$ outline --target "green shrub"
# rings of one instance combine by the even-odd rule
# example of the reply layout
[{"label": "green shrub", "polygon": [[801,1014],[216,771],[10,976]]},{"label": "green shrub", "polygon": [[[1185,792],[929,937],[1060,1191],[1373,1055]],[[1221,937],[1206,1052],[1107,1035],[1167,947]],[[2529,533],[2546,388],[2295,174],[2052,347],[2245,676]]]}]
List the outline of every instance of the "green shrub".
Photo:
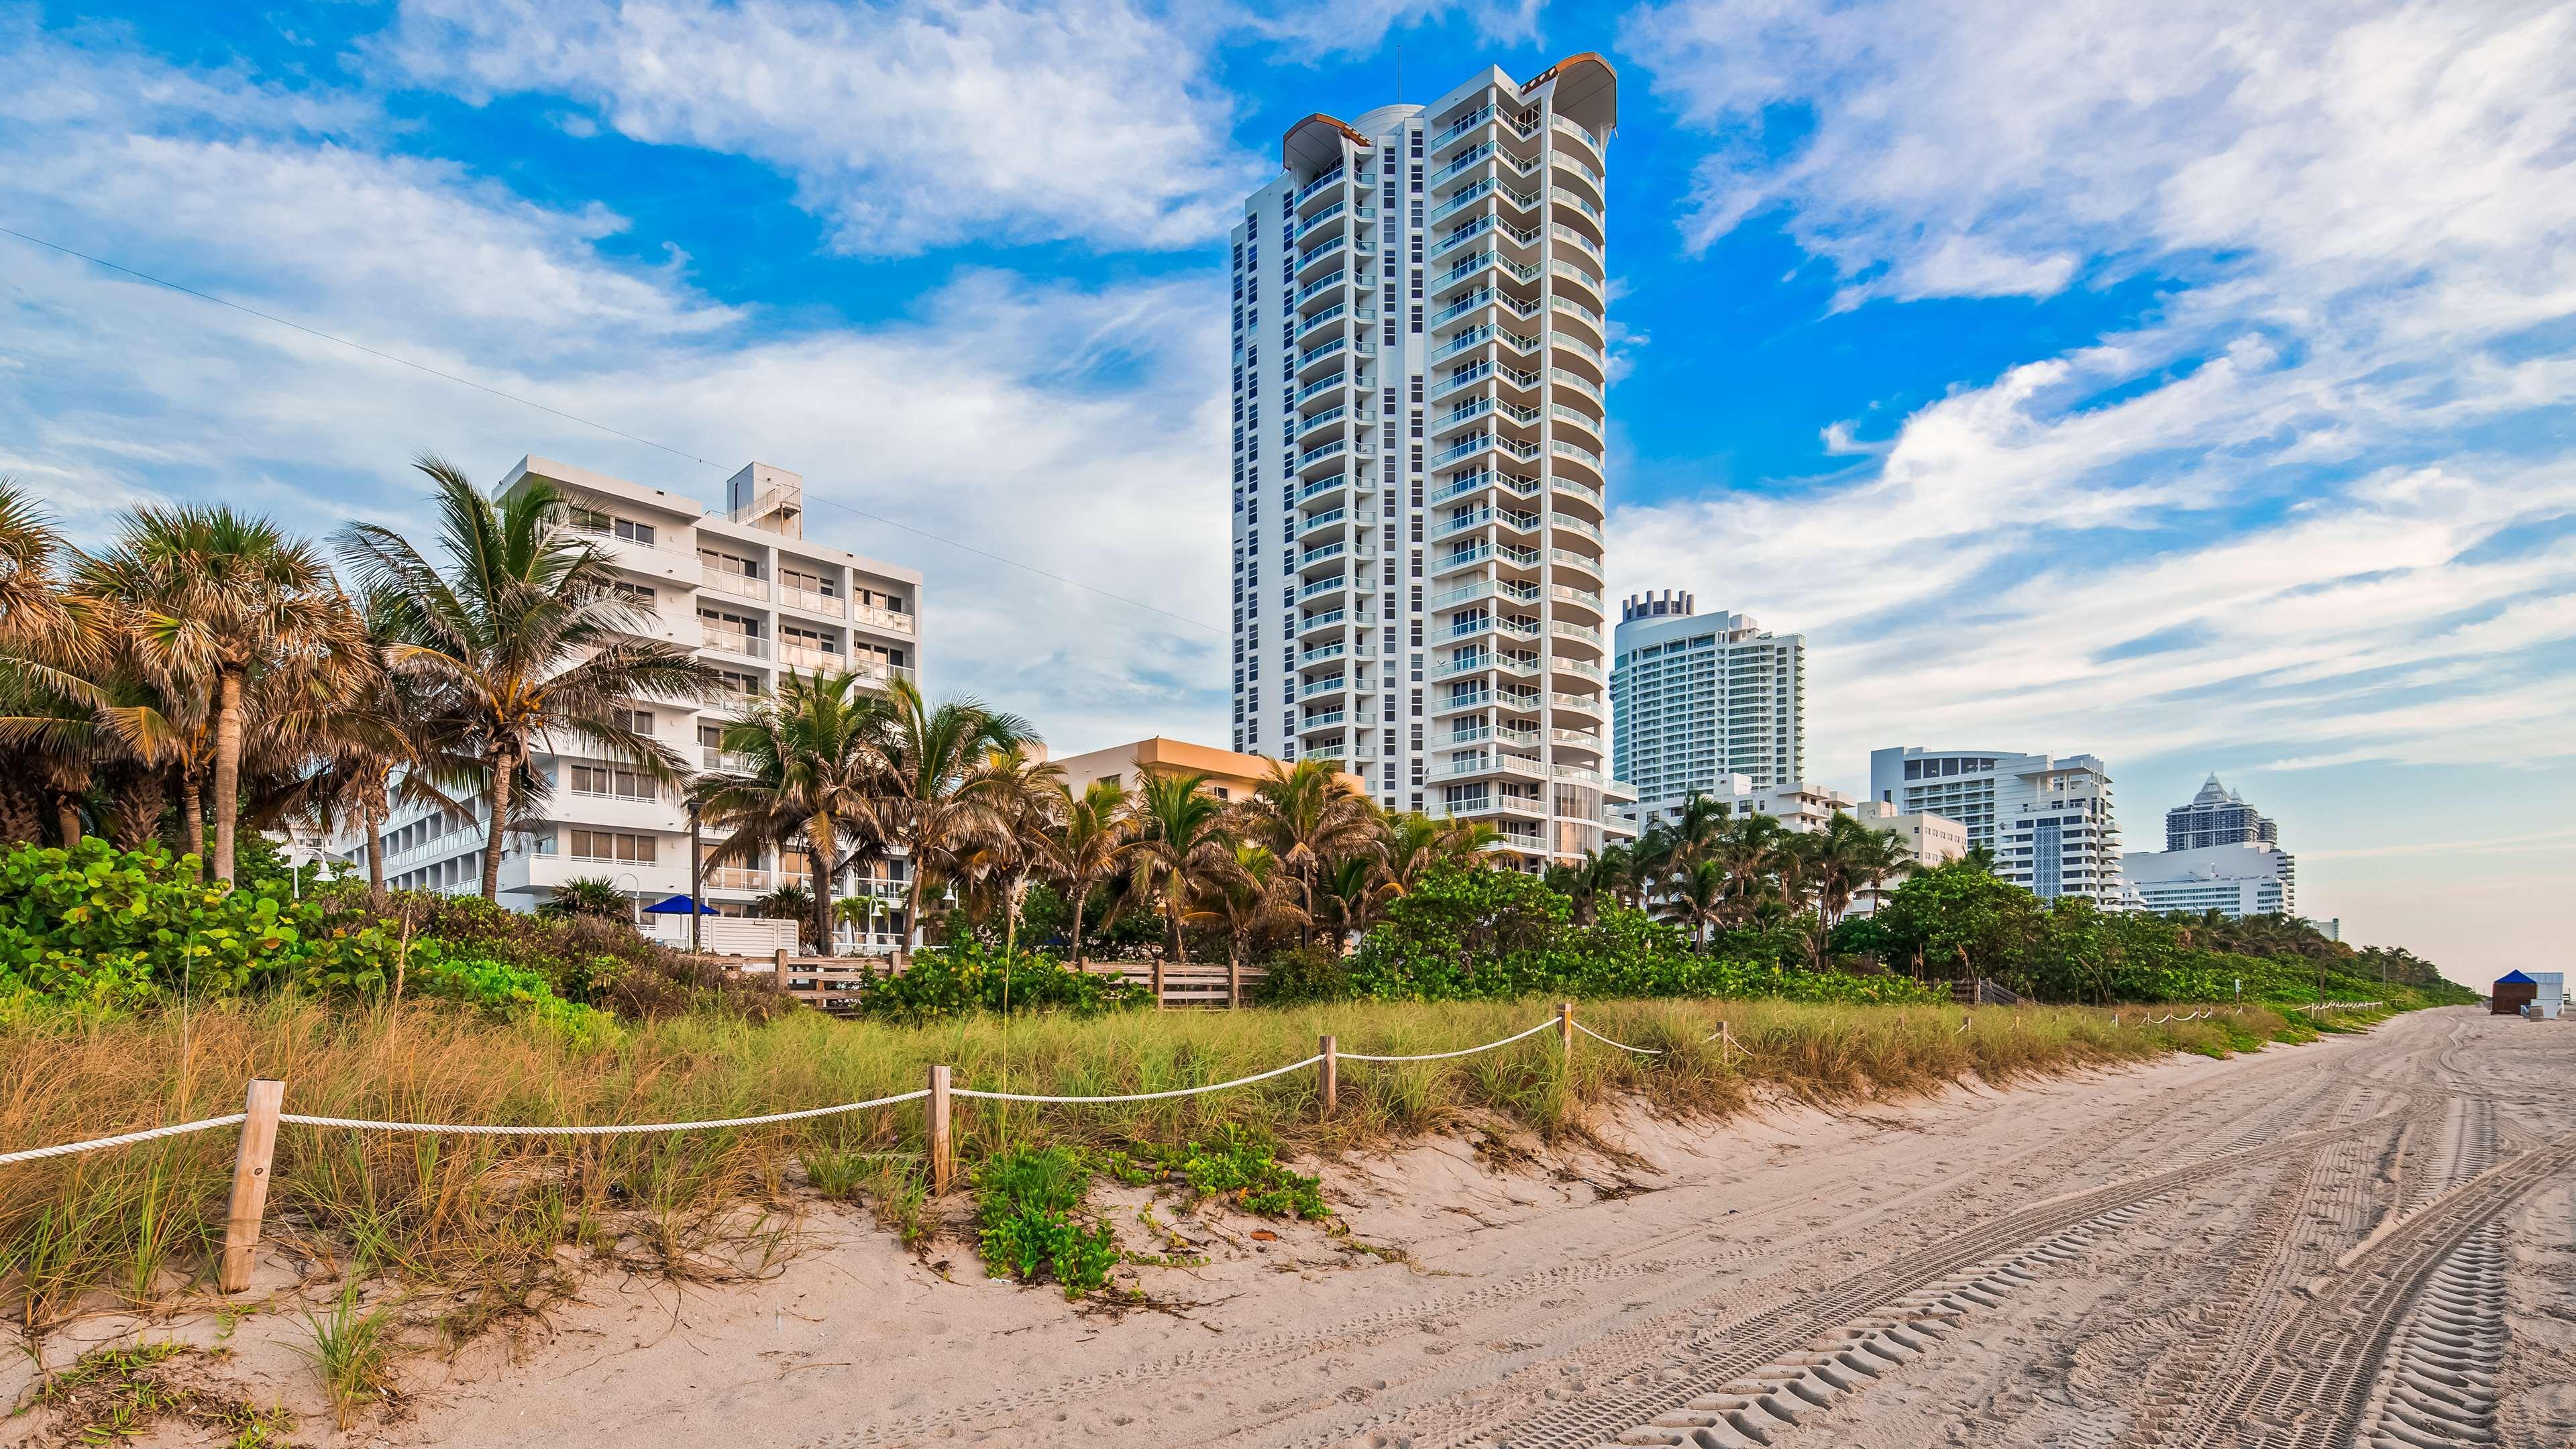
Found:
[{"label": "green shrub", "polygon": [[1264,1006],[1347,1000],[1353,991],[1343,952],[1334,943],[1320,942],[1308,946],[1279,952],[1263,963],[1265,975],[1253,990],[1253,999]]},{"label": "green shrub", "polygon": [[1261,1133],[1228,1122],[1211,1141],[1189,1141],[1178,1146],[1146,1145],[1130,1153],[1114,1154],[1113,1174],[1133,1184],[1176,1179],[1188,1188],[1194,1199],[1216,1198],[1262,1216],[1320,1220],[1332,1214],[1320,1194],[1320,1178],[1297,1174],[1277,1160],[1277,1143]]},{"label": "green shrub", "polygon": [[1104,1286],[1119,1257],[1113,1230],[1105,1224],[1085,1221],[1090,1173],[1079,1154],[1062,1146],[997,1154],[977,1169],[975,1181],[981,1253],[991,1277],[1014,1276],[1027,1283],[1055,1279],[1071,1299]]},{"label": "green shrub", "polygon": [[915,954],[905,972],[872,984],[862,996],[860,1009],[868,1015],[913,1024],[984,1011],[1063,1011],[1082,1018],[1148,1002],[1151,989],[1114,975],[1088,973],[1064,964],[1046,952],[1022,951],[1010,958],[1006,969],[1001,952],[971,939],[954,947],[924,949]]}]

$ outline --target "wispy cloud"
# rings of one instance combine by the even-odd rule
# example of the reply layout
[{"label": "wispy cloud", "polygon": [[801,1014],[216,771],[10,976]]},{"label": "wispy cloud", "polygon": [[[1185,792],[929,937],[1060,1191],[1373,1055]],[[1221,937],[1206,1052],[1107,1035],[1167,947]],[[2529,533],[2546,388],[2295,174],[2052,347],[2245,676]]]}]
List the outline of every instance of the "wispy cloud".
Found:
[{"label": "wispy cloud", "polygon": [[[835,511],[836,500],[1113,588],[1127,580],[1173,611],[1222,622],[1226,587],[1220,491],[1227,422],[1198,379],[1221,374],[1225,341],[1218,281],[1197,275],[1091,288],[1040,284],[1005,272],[968,272],[882,327],[803,329],[707,298],[677,265],[635,268],[596,246],[620,224],[602,208],[537,208],[461,166],[403,155],[379,143],[383,119],[351,103],[317,126],[237,75],[141,59],[106,36],[67,41],[21,28],[0,37],[14,71],[46,77],[47,101],[0,111],[0,210],[269,312],[723,464],[759,457],[806,474],[815,535],[927,571],[924,668],[935,689],[967,689],[1042,717],[1061,743],[1103,743],[1143,719],[1177,733],[1222,734],[1224,639]],[[273,511],[318,534],[350,516],[418,523],[413,453],[435,448],[494,481],[520,452],[546,453],[700,499],[715,496],[724,472],[0,237],[8,263],[0,296],[0,471],[20,475],[76,530],[94,536],[113,508],[157,495],[218,495]]]},{"label": "wispy cloud", "polygon": [[1241,194],[1265,174],[1262,158],[1233,144],[1234,100],[1208,75],[1208,41],[1231,17],[1224,9],[1159,11],[1108,0],[955,4],[924,0],[863,8],[799,0],[722,4],[701,0],[406,0],[397,23],[368,49],[398,76],[478,100],[514,92],[559,96],[596,109],[600,122],[633,139],[747,155],[794,178],[800,205],[829,219],[835,246],[853,254],[905,254],[967,239],[1034,242],[1069,239],[1114,247],[1187,247],[1222,233]]}]

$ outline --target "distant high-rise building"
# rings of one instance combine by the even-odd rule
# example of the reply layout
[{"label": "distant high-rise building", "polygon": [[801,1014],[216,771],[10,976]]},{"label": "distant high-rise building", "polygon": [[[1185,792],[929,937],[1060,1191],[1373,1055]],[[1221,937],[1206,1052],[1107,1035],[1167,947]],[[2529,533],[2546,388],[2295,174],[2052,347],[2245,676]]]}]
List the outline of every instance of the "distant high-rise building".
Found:
[{"label": "distant high-rise building", "polygon": [[2122,856],[2108,768],[2099,757],[1928,750],[1906,747],[1874,750],[1871,757],[1872,798],[1906,813],[1933,813],[1964,825],[1970,848],[1983,847],[1994,853],[1996,873],[2048,900],[2072,895],[2111,905],[2124,901]]},{"label": "distant high-rise building", "polygon": [[2166,816],[2166,851],[2175,851],[2238,843],[2278,843],[2277,824],[2243,802],[2239,795],[2225,788],[2213,772],[2190,803],[2170,809]]},{"label": "distant high-rise building", "polygon": [[1232,504],[1234,747],[1241,752],[1342,762],[1382,805],[1490,823],[1526,869],[1601,847],[1618,791],[1607,768],[1605,552],[1606,140],[1616,125],[1616,74],[1600,57],[1584,53],[1522,82],[1490,67],[1428,105],[1384,105],[1348,122],[1313,114],[1283,136],[1281,174],[1248,197],[1232,241]]},{"label": "distant high-rise building", "polygon": [[1803,636],[1766,633],[1750,617],[1735,613],[1696,614],[1691,594],[1669,591],[1627,598],[1614,637],[1610,683],[1613,777],[1634,787],[1642,820],[1669,814],[1689,793],[1728,794],[1728,777],[1743,777],[1757,793],[1792,787],[1803,778]]}]

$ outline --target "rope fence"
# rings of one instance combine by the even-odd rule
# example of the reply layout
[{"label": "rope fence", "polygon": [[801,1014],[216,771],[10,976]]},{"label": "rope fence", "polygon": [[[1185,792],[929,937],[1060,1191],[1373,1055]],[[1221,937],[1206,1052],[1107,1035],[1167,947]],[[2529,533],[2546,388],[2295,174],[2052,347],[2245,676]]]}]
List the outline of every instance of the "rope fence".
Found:
[{"label": "rope fence", "polygon": [[[950,1105],[955,1098],[1039,1105],[1109,1105],[1177,1099],[1228,1091],[1317,1067],[1321,1113],[1330,1117],[1337,1107],[1338,1064],[1343,1060],[1385,1065],[1447,1060],[1495,1051],[1554,1028],[1560,1053],[1571,1064],[1577,1032],[1620,1051],[1657,1058],[1674,1049],[1630,1045],[1601,1034],[1575,1018],[1572,1002],[1563,1002],[1548,1019],[1495,1041],[1452,1051],[1402,1055],[1341,1052],[1333,1035],[1321,1036],[1317,1053],[1296,1062],[1223,1082],[1149,1092],[1071,1097],[953,1087],[950,1065],[932,1065],[925,1088],[861,1101],[753,1116],[683,1122],[580,1125],[461,1124],[385,1121],[284,1113],[282,1080],[256,1079],[250,1083],[243,1112],[75,1142],[0,1153],[0,1167],[81,1154],[228,1127],[241,1128],[219,1282],[226,1294],[246,1289],[259,1237],[276,1133],[280,1125],[407,1134],[525,1137],[598,1137],[734,1129],[799,1121],[923,1101],[926,1113],[934,1193],[946,1193],[954,1176]],[[1719,1042],[1722,1055],[1745,1052],[1724,1020],[1703,1042]],[[2219,1008],[2207,1007],[2189,1014],[2143,1018],[2140,1027],[2215,1016]],[[2306,1010],[2362,1009],[2383,1004],[2376,1002],[2317,1003]],[[1963,1013],[1959,1033],[1969,1031],[1973,1014]]]}]

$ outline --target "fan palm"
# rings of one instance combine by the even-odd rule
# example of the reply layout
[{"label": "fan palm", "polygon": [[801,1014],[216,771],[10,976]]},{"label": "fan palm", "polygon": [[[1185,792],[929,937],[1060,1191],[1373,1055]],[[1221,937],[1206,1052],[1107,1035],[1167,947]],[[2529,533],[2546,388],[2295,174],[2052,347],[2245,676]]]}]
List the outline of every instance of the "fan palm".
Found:
[{"label": "fan palm", "polygon": [[1242,965],[1255,939],[1265,930],[1276,928],[1303,930],[1309,918],[1296,902],[1297,885],[1277,857],[1265,845],[1237,844],[1232,851],[1233,868],[1213,875],[1200,885],[1201,909],[1190,912],[1191,918],[1223,923],[1228,933],[1228,1007],[1240,1006]]},{"label": "fan palm", "polygon": [[198,696],[214,727],[211,778],[214,877],[232,881],[245,739],[250,726],[249,697],[265,681],[307,679],[363,666],[365,648],[361,622],[314,547],[291,538],[272,522],[219,505],[139,508],[126,516],[118,543],[107,553],[81,561],[77,588],[109,615],[142,676],[170,696]]},{"label": "fan palm", "polygon": [[369,591],[395,599],[398,641],[385,651],[387,665],[439,700],[447,733],[480,762],[490,810],[480,894],[496,899],[504,839],[531,754],[552,739],[575,739],[672,786],[681,780],[676,752],[631,727],[629,705],[638,697],[701,701],[715,691],[718,673],[679,644],[641,637],[650,622],[646,612],[617,590],[614,565],[565,523],[561,498],[549,484],[533,479],[499,501],[488,497],[445,461],[425,455],[414,465],[433,482],[447,567],[435,567],[404,537],[378,525],[354,524],[339,534],[339,552]]},{"label": "fan palm", "polygon": [[722,728],[721,749],[741,762],[735,770],[699,775],[690,791],[704,824],[730,833],[706,855],[706,865],[756,865],[765,852],[803,855],[814,888],[803,930],[822,954],[832,953],[834,903],[830,885],[862,842],[883,837],[878,805],[886,786],[882,742],[892,718],[885,701],[859,691],[857,675],[788,672],[774,695],[754,700],[744,717]]},{"label": "fan palm", "polygon": [[1346,948],[1354,937],[1365,935],[1382,917],[1395,888],[1382,861],[1366,856],[1352,856],[1334,862],[1322,885],[1317,901],[1324,920],[1334,931],[1336,949]]},{"label": "fan palm", "polygon": [[1269,777],[1256,785],[1252,794],[1234,809],[1231,830],[1239,839],[1268,848],[1308,923],[1300,926],[1300,945],[1306,944],[1316,913],[1317,888],[1331,860],[1378,851],[1380,813],[1366,798],[1345,787],[1349,778],[1330,762],[1309,757],[1292,765],[1271,764]]},{"label": "fan palm", "polygon": [[1160,1007],[1164,962],[1187,964],[1183,924],[1194,895],[1236,869],[1223,804],[1203,788],[1208,777],[1201,773],[1147,772],[1141,779],[1129,806],[1129,898],[1138,904],[1157,906],[1165,920],[1165,950],[1154,966],[1152,991]]}]

